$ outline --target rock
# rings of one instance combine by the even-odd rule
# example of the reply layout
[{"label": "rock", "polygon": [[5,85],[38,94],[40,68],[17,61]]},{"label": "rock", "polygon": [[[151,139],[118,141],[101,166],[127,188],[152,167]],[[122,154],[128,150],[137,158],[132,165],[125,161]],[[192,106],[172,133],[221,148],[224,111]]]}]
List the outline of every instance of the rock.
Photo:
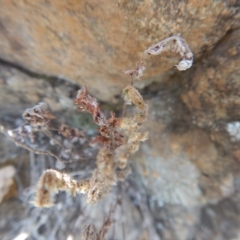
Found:
[{"label": "rock", "polygon": [[185,208],[180,205],[174,205],[168,204],[163,207],[157,206],[156,206],[153,212],[153,216],[157,219],[156,229],[157,228],[163,240],[177,239],[181,240],[192,239],[194,231],[195,225],[199,221],[200,213],[199,209],[197,208],[193,209],[189,208]]},{"label": "rock", "polygon": [[65,81],[55,80],[55,84],[52,84],[50,80],[42,77],[36,76],[31,76],[28,74],[13,67],[8,66],[4,65],[0,65],[0,108],[1,110],[0,117],[3,117],[5,114],[10,115],[8,114],[20,115],[25,109],[34,105],[42,101],[46,102],[49,106],[52,111],[61,111],[65,109],[74,110],[74,105],[73,100],[75,96],[76,92],[79,87],[76,85]]},{"label": "rock", "polygon": [[240,58],[240,48],[239,43],[240,31],[236,30],[228,33],[216,47],[209,57],[198,65],[195,72],[191,78],[190,83],[186,92],[182,94],[182,99],[189,109],[193,117],[193,123],[200,127],[207,127],[214,128],[219,121],[229,122],[229,124],[225,127],[231,136],[235,138],[234,133],[236,136],[236,125],[232,123],[240,118],[240,114],[239,110],[240,104],[240,94],[239,96],[240,85],[239,78],[240,74],[239,70]]},{"label": "rock", "polygon": [[[233,150],[233,146],[229,147],[230,140],[224,128],[218,132],[219,136],[216,135],[217,140],[211,138],[211,131],[207,131],[198,127],[192,123],[192,118],[191,114],[181,100],[182,91],[186,90],[183,85],[179,91],[174,91],[175,86],[170,84],[173,88],[166,88],[162,87],[154,97],[147,101],[148,107],[148,117],[145,124],[145,128],[149,133],[150,139],[143,143],[141,149],[133,158],[134,167],[141,177],[140,178],[149,196],[149,205],[155,220],[156,228],[163,240],[174,239],[193,239],[194,236],[199,234],[195,229],[196,226],[200,227],[205,224],[204,219],[201,219],[201,211],[210,204],[217,205],[226,199],[232,199],[238,190],[234,183],[239,176],[239,166],[231,156],[232,154],[239,158],[237,150]],[[222,142],[221,145],[216,144],[216,141]]]},{"label": "rock", "polygon": [[[7,231],[5,238],[15,238],[20,230],[26,228],[31,237],[39,238],[51,234],[52,239],[66,239],[69,235],[78,236],[87,219],[99,229],[113,201],[113,196],[122,195],[121,205],[117,210],[116,218],[117,226],[109,231],[109,240],[114,230],[117,237],[122,236],[122,222],[125,222],[126,239],[159,239],[155,230],[163,240],[206,239],[236,239],[239,234],[239,165],[240,157],[239,144],[240,140],[239,51],[240,24],[239,3],[235,0],[225,1],[221,0],[201,1],[126,1],[56,1],[19,1],[4,1],[0,10],[0,119],[14,127],[22,124],[20,117],[23,110],[41,101],[45,101],[53,111],[57,111],[75,127],[84,127],[76,110],[76,116],[64,111],[74,109],[73,99],[80,85],[86,84],[93,96],[111,103],[117,101],[122,89],[130,81],[121,71],[133,68],[146,48],[169,36],[178,35],[186,39],[194,54],[195,61],[193,67],[185,72],[178,73],[174,67],[180,57],[172,53],[165,53],[160,57],[149,57],[142,81],[137,83],[140,88],[154,82],[143,90],[144,98],[150,96],[147,102],[149,106],[148,115],[145,127],[149,134],[149,140],[142,144],[140,151],[131,157],[132,175],[123,183],[119,185],[95,208],[85,204],[85,198],[71,198],[63,194],[58,195],[55,208],[48,211],[33,208],[27,203],[32,196],[27,187],[31,184],[36,183],[39,176],[45,168],[59,168],[75,176],[77,169],[79,178],[91,173],[94,166],[94,160],[68,164],[57,165],[56,162],[38,155],[35,162],[34,157],[22,167],[18,157],[27,158],[4,138],[0,145],[0,161],[5,164],[13,164],[16,168],[18,182],[24,181],[21,191],[22,203],[7,201],[1,206],[0,212],[9,216],[0,221],[0,227],[3,234]],[[13,222],[19,207],[23,208],[21,218],[14,231],[8,229],[9,222]],[[86,119],[87,125],[92,121]]]},{"label": "rock", "polygon": [[16,186],[14,182],[14,177],[16,173],[16,168],[11,165],[6,165],[8,166],[1,167],[0,170],[0,203],[4,200],[6,200],[12,196],[15,196],[16,194]]},{"label": "rock", "polygon": [[[79,84],[86,84],[94,95],[100,99],[113,101],[115,96],[120,94],[122,88],[129,80],[121,71],[134,67],[139,60],[144,50],[154,43],[172,35],[181,35],[188,42],[196,57],[201,56],[204,49],[211,49],[228,31],[237,27],[239,22],[239,9],[236,0],[227,1],[221,0],[201,1],[191,0],[187,2],[179,1],[167,2],[163,0],[159,1],[127,1],[123,0],[113,1],[70,1],[62,2],[57,0],[49,1],[19,1],[4,1],[0,10],[0,59],[16,64],[33,72],[44,74],[48,76],[60,76],[74,81]],[[179,56],[167,53],[161,57],[150,58],[148,68],[144,75],[145,85],[155,80],[159,81],[166,80],[169,72],[178,61]],[[229,54],[234,54],[235,50],[229,48]]]},{"label": "rock", "polygon": [[228,240],[230,239],[235,240],[239,239],[240,234],[239,229],[239,220],[240,222],[239,213],[240,208],[239,203],[239,193],[233,196],[232,198],[224,200],[215,205],[208,205],[201,210],[200,219],[201,224],[196,227],[196,231],[194,233],[194,240],[202,240],[215,239]]},{"label": "rock", "polygon": [[[172,204],[181,205],[187,207],[201,206],[207,202],[218,201],[223,198],[221,184],[220,180],[225,181],[223,179],[231,162],[222,157],[219,153],[213,142],[205,131],[194,128],[191,124],[191,119],[187,110],[178,98],[179,96],[170,90],[166,90],[162,93],[148,101],[149,111],[149,115],[145,125],[150,137],[148,141],[143,143],[140,151],[134,158],[134,165],[142,177],[143,183],[152,198],[153,201],[157,201],[159,205]],[[204,189],[212,189],[213,182],[216,190],[208,192]],[[204,176],[208,176],[207,179],[211,178],[211,181],[206,180]],[[215,176],[221,176],[219,179]]]}]

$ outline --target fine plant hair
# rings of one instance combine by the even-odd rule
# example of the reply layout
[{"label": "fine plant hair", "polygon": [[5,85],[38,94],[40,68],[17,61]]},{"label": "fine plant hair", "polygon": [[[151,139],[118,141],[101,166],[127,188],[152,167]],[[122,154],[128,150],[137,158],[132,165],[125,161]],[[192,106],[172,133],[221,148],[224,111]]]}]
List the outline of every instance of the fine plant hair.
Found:
[{"label": "fine plant hair", "polygon": [[[91,114],[93,121],[98,127],[99,135],[90,142],[99,144],[99,151],[96,158],[96,168],[93,172],[90,178],[77,181],[73,179],[67,174],[53,169],[49,169],[44,172],[38,181],[35,198],[33,202],[36,207],[51,207],[54,203],[53,196],[60,191],[64,191],[68,192],[73,196],[81,193],[86,195],[86,201],[89,203],[96,203],[109,193],[112,187],[119,181],[124,181],[131,172],[129,160],[131,155],[139,149],[140,143],[148,140],[148,133],[142,130],[142,126],[147,117],[147,111],[148,107],[139,91],[133,85],[135,80],[139,80],[146,68],[146,60],[148,55],[159,55],[164,51],[171,50],[181,55],[182,59],[176,66],[178,70],[182,71],[191,67],[193,60],[193,55],[188,46],[185,40],[177,36],[172,36],[161,41],[151,46],[145,50],[141,59],[137,64],[135,69],[123,71],[125,74],[131,76],[131,83],[123,89],[122,93],[124,101],[124,110],[126,105],[131,105],[137,110],[130,116],[126,116],[125,110],[121,117],[116,117],[115,113],[111,111],[111,116],[107,118],[101,108],[97,100],[89,92],[86,86],[82,87],[78,92],[74,102],[80,112],[87,112]],[[54,137],[51,128],[51,123],[55,117],[48,109],[47,103],[40,103],[32,108],[26,109],[22,116],[26,123],[14,130],[6,130],[4,126],[0,127],[1,132],[18,145],[34,153],[48,155],[55,157],[58,161],[64,161],[63,156],[68,155],[71,161],[71,147],[67,148],[60,140]],[[47,150],[43,150],[32,147],[31,143],[36,142],[36,133],[42,133],[61,148],[61,153],[57,154]],[[60,124],[57,129],[59,134],[66,138],[71,143],[80,139],[87,141],[84,133],[77,129],[64,124]],[[90,227],[89,231],[94,227]]]}]

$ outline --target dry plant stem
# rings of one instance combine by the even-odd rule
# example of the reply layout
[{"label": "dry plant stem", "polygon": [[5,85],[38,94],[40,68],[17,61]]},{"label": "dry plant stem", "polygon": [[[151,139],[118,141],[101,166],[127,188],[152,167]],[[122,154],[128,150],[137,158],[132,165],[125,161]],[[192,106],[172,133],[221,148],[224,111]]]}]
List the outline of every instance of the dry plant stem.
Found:
[{"label": "dry plant stem", "polygon": [[42,132],[47,136],[48,136],[50,140],[51,140],[60,146],[61,148],[65,149],[65,148],[62,143],[55,138],[54,137],[52,133],[48,130],[43,130]]},{"label": "dry plant stem", "polygon": [[116,203],[113,207],[113,204],[110,208],[110,212],[109,210],[108,217],[107,215],[100,230],[99,231],[99,240],[104,240],[107,233],[110,227],[114,221],[112,219],[114,213],[118,203]]},{"label": "dry plant stem", "polygon": [[26,144],[19,141],[14,138],[10,137],[7,131],[3,125],[1,125],[0,128],[0,132],[4,134],[7,138],[14,142],[16,145],[21,147],[31,152],[34,152],[36,154],[49,155],[53,157],[62,162],[66,162],[64,161],[56,155],[53,153],[49,151],[45,151],[33,148],[27,145]]},{"label": "dry plant stem", "polygon": [[147,49],[145,50],[141,59],[137,64],[135,69],[131,70],[128,70],[122,71],[126,74],[132,77],[131,84],[132,86],[135,80],[140,80],[140,78],[143,74],[143,73],[146,68],[145,66],[146,64],[145,60],[146,60],[148,55],[159,55],[163,52],[169,50],[170,50],[179,54],[182,58],[182,59],[176,66],[179,71],[183,71],[186,70],[192,66],[193,60],[193,54],[184,39],[178,36],[174,36],[167,38],[151,46]]},{"label": "dry plant stem", "polygon": [[156,227],[154,223],[154,220],[148,205],[147,197],[146,193],[143,188],[139,188],[138,184],[132,179],[129,180],[127,184],[128,184],[127,190],[130,198],[133,197],[134,199],[135,204],[133,205],[137,205],[138,209],[143,220],[142,224],[142,228],[145,229],[147,229],[149,237],[148,238],[148,239],[155,240],[161,240],[161,239],[156,230]]},{"label": "dry plant stem", "polygon": [[119,203],[118,199],[115,204],[111,206],[109,211],[103,222],[103,223],[98,232],[96,228],[92,223],[84,228],[81,234],[81,240],[104,240],[109,229],[114,222],[112,219],[118,204],[120,204]]},{"label": "dry plant stem", "polygon": [[91,224],[86,227],[85,228],[82,232],[81,235],[81,240],[99,240],[97,235],[97,231],[94,225],[92,224]]},{"label": "dry plant stem", "polygon": [[127,107],[125,103],[124,104],[122,110],[122,117],[125,117],[126,115],[126,107]]},{"label": "dry plant stem", "polygon": [[[75,194],[82,193],[87,194],[87,203],[95,203],[102,199],[107,194],[108,194],[112,186],[116,184],[118,180],[124,181],[131,172],[131,169],[128,163],[130,154],[135,152],[138,150],[140,142],[147,140],[147,133],[143,133],[139,132],[142,123],[145,119],[146,116],[147,106],[144,102],[142,97],[138,91],[133,86],[129,85],[123,91],[125,103],[134,105],[139,109],[139,113],[131,118],[116,118],[114,113],[111,113],[111,117],[107,120],[99,107],[96,99],[89,95],[86,87],[78,92],[75,102],[80,110],[84,110],[90,112],[93,116],[94,121],[101,127],[99,129],[101,136],[96,138],[104,145],[101,147],[97,156],[97,168],[93,173],[91,178],[77,182],[67,175],[54,170],[48,170],[43,173],[39,181],[35,201],[35,205],[42,207],[46,207],[51,206],[52,203],[51,196],[61,190],[67,191]],[[67,184],[68,181],[71,185]],[[65,187],[67,185],[70,187]]]},{"label": "dry plant stem", "polygon": [[122,239],[125,240],[126,238],[125,223],[125,219],[124,215],[125,217],[124,211],[122,199],[123,192],[122,183],[121,183],[117,186],[119,186],[119,197],[118,202],[120,206],[121,218],[120,223],[121,221],[122,235]]},{"label": "dry plant stem", "polygon": [[[124,181],[131,172],[129,161],[130,156],[138,150],[141,142],[147,141],[148,133],[141,131],[141,127],[147,116],[147,105],[139,92],[133,85],[134,81],[138,79],[142,76],[145,69],[145,59],[147,55],[158,55],[167,50],[171,50],[179,54],[183,58],[177,65],[178,70],[185,70],[191,66],[193,61],[193,55],[188,46],[185,40],[177,36],[173,36],[163,40],[144,51],[143,58],[137,64],[135,70],[128,70],[123,72],[132,78],[131,84],[127,86],[123,89],[124,104],[122,117],[118,119],[112,111],[110,119],[107,119],[100,107],[97,99],[90,95],[86,86],[79,90],[74,102],[77,106],[79,111],[85,111],[91,114],[94,122],[99,126],[99,135],[92,141],[100,144],[100,149],[97,156],[97,167],[94,171],[90,179],[83,179],[78,182],[66,174],[51,169],[44,172],[39,181],[35,201],[35,205],[41,207],[47,207],[52,205],[52,195],[61,191],[66,191],[74,195],[81,193],[86,194],[88,203],[96,203],[109,193],[112,186],[116,185],[117,181]],[[28,125],[12,132],[8,131],[2,126],[0,130],[9,138],[18,145],[34,153],[53,156],[58,160],[62,161],[58,156],[51,152],[35,149],[28,146],[25,142],[25,136],[34,141],[34,132],[42,132],[59,145],[64,148],[62,144],[56,139],[55,139],[50,131],[50,122],[55,117],[50,112],[46,103],[39,103],[39,104],[24,111],[23,116]],[[66,139],[81,138],[85,135],[77,129],[61,124],[58,130],[59,134],[63,135]],[[127,118],[125,110],[126,105],[133,105],[137,110],[133,116]],[[9,133],[15,134],[14,138]]]}]

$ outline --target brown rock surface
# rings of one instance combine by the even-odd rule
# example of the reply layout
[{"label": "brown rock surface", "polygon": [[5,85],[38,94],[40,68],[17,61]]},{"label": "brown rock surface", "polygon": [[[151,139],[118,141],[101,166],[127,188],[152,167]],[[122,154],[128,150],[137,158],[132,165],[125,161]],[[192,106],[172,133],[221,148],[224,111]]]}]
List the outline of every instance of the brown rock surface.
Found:
[{"label": "brown rock surface", "polygon": [[[150,139],[143,144],[140,151],[134,157],[134,167],[141,177],[141,180],[149,196],[150,208],[156,221],[156,227],[163,239],[208,239],[215,239],[215,226],[205,226],[208,224],[202,215],[209,211],[208,208],[216,208],[216,214],[210,217],[212,221],[223,222],[226,224],[233,221],[235,225],[231,229],[228,234],[224,234],[224,226],[218,226],[220,239],[230,239],[225,236],[236,236],[238,223],[238,213],[229,208],[229,210],[225,209],[221,211],[221,206],[226,206],[223,202],[232,202],[238,194],[239,190],[239,185],[235,184],[239,181],[239,158],[238,153],[239,139],[233,143],[225,128],[227,125],[222,124],[217,130],[201,129],[192,122],[192,113],[181,100],[181,96],[186,89],[185,84],[179,83],[175,83],[173,78],[169,88],[159,85],[158,90],[154,97],[147,101],[149,108],[149,114],[145,126],[149,133]],[[226,219],[221,219],[222,215],[222,211],[226,213]],[[197,99],[198,95],[196,93],[192,96]],[[220,121],[216,117],[214,121]],[[205,91],[211,91],[210,88]]]},{"label": "brown rock surface", "polygon": [[236,30],[228,33],[214,49],[210,55],[204,57],[205,59],[196,67],[196,71],[191,78],[187,91],[182,95],[182,99],[186,104],[190,110],[195,124],[200,127],[208,127],[215,128],[218,121],[233,121],[240,118],[240,113],[239,109],[240,105],[240,84],[239,80],[240,74],[239,68],[240,62],[240,48],[239,43],[240,31]]},{"label": "brown rock surface", "polygon": [[[126,1],[122,0],[116,1],[77,1],[73,0],[63,1],[55,0],[51,1],[43,0],[29,1],[19,0],[2,0],[0,11],[0,58],[28,69],[34,72],[52,76],[60,76],[74,81],[80,84],[87,84],[95,96],[103,100],[113,99],[114,95],[119,95],[122,87],[126,84],[127,80],[121,71],[135,66],[143,51],[151,45],[171,35],[179,34],[187,40],[196,57],[202,55],[202,50],[211,48],[230,30],[237,27],[239,17],[237,0],[219,1],[215,0],[207,1],[163,1]],[[177,62],[178,56],[165,54],[164,58],[155,58],[149,62],[149,67],[144,76],[145,84],[154,80],[160,81]]]}]

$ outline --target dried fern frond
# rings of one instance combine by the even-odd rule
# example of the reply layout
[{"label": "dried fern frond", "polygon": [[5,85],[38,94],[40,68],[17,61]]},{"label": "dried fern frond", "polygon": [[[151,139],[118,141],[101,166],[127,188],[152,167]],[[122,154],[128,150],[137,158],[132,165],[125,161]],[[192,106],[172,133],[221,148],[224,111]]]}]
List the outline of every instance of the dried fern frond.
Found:
[{"label": "dried fern frond", "polygon": [[59,128],[58,132],[66,138],[70,139],[77,138],[84,138],[85,136],[83,132],[78,130],[77,128],[70,128],[72,127],[65,125],[67,124],[61,124]]},{"label": "dried fern frond", "polygon": [[[125,102],[124,106],[129,105],[136,107],[136,111],[134,115],[129,117],[123,116],[119,118],[112,111],[110,118],[107,118],[101,109],[96,98],[91,96],[86,86],[79,90],[74,102],[77,106],[79,111],[88,111],[92,116],[94,121],[99,127],[99,134],[92,142],[99,143],[100,147],[97,157],[97,166],[90,179],[85,179],[78,181],[74,180],[68,175],[52,169],[46,170],[39,179],[34,204],[39,207],[48,207],[53,205],[53,196],[60,191],[65,191],[74,196],[81,193],[86,194],[88,203],[96,203],[104,197],[118,181],[124,181],[131,172],[129,161],[130,156],[138,150],[141,142],[148,140],[148,133],[141,130],[142,124],[146,120],[148,107],[139,91],[133,85],[133,81],[140,78],[143,74],[146,64],[144,58],[148,55],[158,55],[167,50],[173,51],[179,54],[182,58],[177,67],[180,71],[188,69],[192,65],[193,59],[193,55],[185,40],[177,36],[172,36],[153,45],[144,51],[143,59],[138,62],[135,69],[123,72],[133,78],[131,84],[125,87],[122,92]],[[48,136],[51,140],[59,145],[65,154],[71,153],[71,149],[66,149],[61,142],[54,138],[52,133],[49,131],[51,120],[55,118],[48,109],[47,103],[40,103],[32,108],[25,110],[22,116],[26,123],[22,126],[16,129],[7,131],[3,126],[0,126],[0,131],[17,144],[37,154],[51,155],[59,160],[62,160],[52,152],[35,149],[28,145],[25,140],[29,138],[32,143],[35,139],[35,133],[39,131]],[[76,128],[72,128],[62,123],[57,132],[70,141],[77,140],[84,137],[84,134]]]},{"label": "dried fern frond", "polygon": [[28,122],[31,126],[36,127],[43,127],[48,125],[52,119],[56,118],[55,117],[48,109],[47,103],[41,102],[32,108],[30,108],[26,109],[22,115],[23,119]]},{"label": "dried fern frond", "polygon": [[193,60],[193,54],[188,46],[186,42],[183,38],[177,36],[174,36],[167,38],[151,46],[146,50],[145,50],[144,54],[154,55],[158,55],[167,50],[171,50],[179,54],[182,58],[182,60],[176,66],[178,70],[182,71],[186,70],[192,66]]},{"label": "dried fern frond", "polygon": [[77,106],[79,111],[86,111],[90,113],[93,117],[94,122],[98,125],[102,126],[107,124],[107,121],[105,116],[101,109],[100,110],[99,104],[96,98],[95,98],[90,95],[86,86],[85,86],[80,90],[78,91],[76,99],[75,98],[74,102]]},{"label": "dried fern frond", "polygon": [[59,192],[60,191],[64,191],[68,192],[73,196],[80,193],[84,193],[88,192],[90,186],[89,181],[85,180],[82,180],[78,182],[74,180],[68,175],[64,173],[61,173],[55,170],[51,169],[45,171],[39,179],[35,198],[33,202],[34,205],[38,207],[50,207],[54,204],[53,201],[53,194],[55,194]]},{"label": "dried fern frond", "polygon": [[137,89],[132,86],[133,85],[129,85],[123,90],[123,94],[125,103],[130,105],[133,104],[137,107],[142,110],[145,110],[147,106],[146,105],[144,102],[143,98]]},{"label": "dried fern frond", "polygon": [[154,44],[144,51],[143,57],[141,61],[137,64],[135,69],[131,70],[127,70],[123,71],[125,74],[131,76],[133,81],[136,80],[140,80],[140,78],[143,74],[144,70],[146,69],[145,65],[146,65],[145,59],[147,55],[158,55],[165,51],[170,50],[179,54],[182,58],[182,59],[176,66],[179,71],[183,71],[186,70],[192,66],[193,60],[193,54],[184,39],[178,36],[172,36],[161,41],[156,44]]}]

